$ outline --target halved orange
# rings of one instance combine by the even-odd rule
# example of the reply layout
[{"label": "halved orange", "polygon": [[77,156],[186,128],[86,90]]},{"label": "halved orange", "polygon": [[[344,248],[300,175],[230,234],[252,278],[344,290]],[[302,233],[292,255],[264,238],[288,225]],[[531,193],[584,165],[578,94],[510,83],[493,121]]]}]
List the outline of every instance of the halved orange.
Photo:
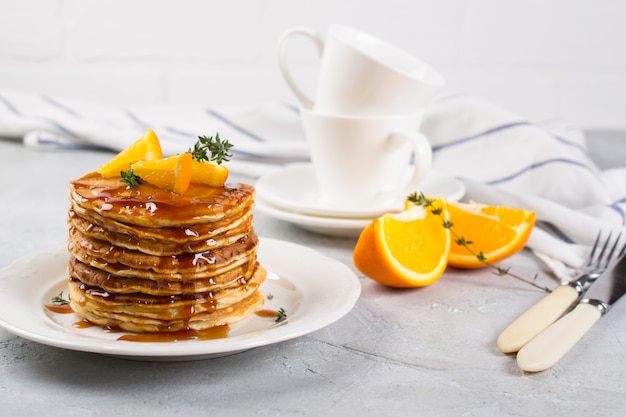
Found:
[{"label": "halved orange", "polygon": [[119,153],[113,158],[98,168],[96,172],[100,173],[103,177],[108,178],[120,176],[120,171],[128,171],[131,164],[140,160],[153,160],[162,158],[162,152],[159,140],[153,130],[148,130],[145,134],[131,145]]},{"label": "halved orange", "polygon": [[192,156],[188,153],[181,154],[165,158],[153,160],[141,160],[132,164],[131,168],[136,175],[146,182],[161,188],[180,194],[184,194],[189,187],[192,173]]},{"label": "halved orange", "polygon": [[218,187],[223,186],[227,179],[229,174],[228,168],[222,164],[218,164],[213,161],[198,161],[194,159],[192,162],[192,167],[191,182],[195,184],[201,184]]},{"label": "halved orange", "polygon": [[[387,286],[404,288],[424,286],[435,282],[444,272],[451,242],[449,229],[443,226],[443,220],[447,219],[446,200],[433,200],[433,207],[413,206],[399,213],[386,214],[372,221],[361,233],[354,250],[353,260],[357,269],[371,278]],[[441,210],[441,216],[433,213],[433,209]]]},{"label": "halved orange", "polygon": [[[448,258],[448,265],[459,268],[478,268],[486,266],[485,262],[493,264],[513,255],[523,249],[529,238],[535,223],[535,213],[530,210],[500,206],[495,206],[473,203],[449,202],[448,207],[453,241]],[[458,243],[461,239],[468,243],[467,247]]]}]

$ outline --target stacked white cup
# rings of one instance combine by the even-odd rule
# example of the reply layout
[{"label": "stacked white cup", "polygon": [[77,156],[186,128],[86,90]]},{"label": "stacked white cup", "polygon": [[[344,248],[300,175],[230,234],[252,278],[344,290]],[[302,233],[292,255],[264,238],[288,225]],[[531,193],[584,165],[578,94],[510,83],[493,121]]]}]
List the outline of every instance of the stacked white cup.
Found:
[{"label": "stacked white cup", "polygon": [[[278,56],[280,69],[288,85],[300,103],[300,113],[310,150],[313,167],[319,183],[322,201],[330,207],[349,210],[380,206],[416,191],[430,171],[432,152],[428,139],[418,132],[425,106],[445,83],[442,76],[422,61],[399,48],[368,34],[346,26],[331,25],[325,37],[306,27],[295,27],[284,33],[279,42]],[[311,40],[318,48],[321,62],[315,101],[310,99],[296,84],[286,66],[286,48],[288,41],[295,37],[304,37]]]}]

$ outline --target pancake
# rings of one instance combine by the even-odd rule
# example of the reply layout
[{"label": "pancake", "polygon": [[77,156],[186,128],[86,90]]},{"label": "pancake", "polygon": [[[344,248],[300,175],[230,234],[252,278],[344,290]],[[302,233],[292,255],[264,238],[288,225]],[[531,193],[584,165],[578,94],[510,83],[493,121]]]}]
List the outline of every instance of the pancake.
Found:
[{"label": "pancake", "polygon": [[240,285],[242,280],[247,281],[255,270],[255,261],[235,266],[210,277],[180,280],[170,280],[167,275],[158,280],[134,277],[116,276],[101,269],[90,266],[72,257],[68,265],[68,274],[71,279],[78,279],[87,286],[98,287],[107,292],[122,294],[139,292],[152,295],[174,295],[188,292],[193,293],[215,291]]},{"label": "pancake", "polygon": [[251,221],[251,216],[252,205],[243,209],[244,213],[233,212],[226,215],[220,219],[210,222],[202,223],[184,224],[178,227],[144,227],[134,224],[126,224],[107,217],[102,216],[96,212],[90,211],[84,208],[80,204],[80,199],[77,201],[72,200],[73,192],[70,196],[70,203],[69,218],[77,216],[89,222],[95,226],[100,226],[109,231],[114,232],[121,233],[139,238],[153,239],[168,242],[183,243],[206,239],[222,233],[230,228],[237,227],[240,222],[248,220]]},{"label": "pancake", "polygon": [[[255,309],[264,304],[264,297],[258,289],[240,301],[226,307],[218,309],[207,310],[190,315],[182,315],[171,319],[163,318],[170,316],[163,311],[168,311],[166,307],[159,309],[155,317],[144,317],[131,313],[110,311],[96,303],[89,302],[81,303],[72,303],[72,309],[79,315],[90,322],[108,328],[117,328],[128,331],[140,333],[147,332],[176,332],[189,329],[196,330],[204,330],[213,327],[233,324],[253,313]],[[81,296],[80,288],[71,281],[70,286],[70,294],[72,298]]]},{"label": "pancake", "polygon": [[226,263],[241,256],[251,256],[250,251],[254,250],[259,242],[255,233],[251,231],[229,245],[212,250],[193,253],[168,254],[163,256],[149,254],[139,251],[120,247],[104,240],[90,239],[75,229],[69,228],[68,249],[72,255],[93,265],[100,264],[104,269],[117,264],[132,270],[152,271],[161,274],[176,274],[181,275],[213,270]]},{"label": "pancake", "polygon": [[70,199],[84,209],[128,225],[150,227],[180,226],[211,223],[226,218],[239,217],[244,210],[253,204],[254,190],[252,186],[247,184],[228,184],[222,187],[214,187],[192,184],[184,195],[179,195],[146,183],[138,187],[128,187],[117,178],[103,178],[92,173],[70,183]]},{"label": "pancake", "polygon": [[218,233],[210,233],[201,234],[197,231],[187,229],[181,233],[186,233],[186,239],[171,240],[161,237],[169,232],[173,235],[182,232],[173,228],[161,228],[154,230],[151,236],[141,230],[136,234],[130,234],[127,230],[121,231],[113,221],[95,221],[84,216],[78,216],[74,211],[70,212],[69,218],[70,234],[75,229],[87,237],[99,240],[105,240],[116,246],[140,251],[145,253],[162,256],[184,253],[194,253],[226,246],[243,237],[250,228],[252,221],[252,215],[251,210],[226,227],[221,227]]},{"label": "pancake", "polygon": [[98,310],[101,316],[106,317],[110,314],[124,314],[140,318],[155,318],[164,320],[187,319],[198,313],[223,309],[238,303],[252,294],[264,280],[266,275],[265,270],[257,265],[250,279],[235,286],[214,291],[192,293],[188,292],[171,295],[160,295],[156,296],[138,292],[125,294],[108,292],[99,287],[86,285],[78,280],[70,280],[70,295],[72,299],[79,300],[75,304],[82,309],[89,305],[89,309]]},{"label": "pancake", "polygon": [[265,302],[259,288],[268,275],[257,259],[258,238],[253,228],[254,187],[246,184],[228,184],[220,187],[192,184],[184,195],[180,195],[146,183],[131,188],[117,178],[105,178],[95,173],[90,173],[70,182],[67,245],[70,256],[67,269],[71,308],[80,316],[93,324],[135,332],[177,332],[183,330],[203,330],[236,322],[246,317]]}]

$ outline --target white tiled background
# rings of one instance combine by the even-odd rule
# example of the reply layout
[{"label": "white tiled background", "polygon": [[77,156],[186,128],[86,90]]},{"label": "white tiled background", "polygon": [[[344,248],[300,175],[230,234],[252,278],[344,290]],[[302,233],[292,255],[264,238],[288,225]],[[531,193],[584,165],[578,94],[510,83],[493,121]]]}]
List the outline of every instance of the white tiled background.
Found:
[{"label": "white tiled background", "polygon": [[[305,25],[323,32],[330,23],[343,23],[368,31],[411,52],[437,68],[448,80],[448,89],[478,95],[533,120],[556,119],[591,129],[626,129],[626,0],[196,0],[0,0],[0,88],[81,98],[116,104],[161,103],[214,105],[271,101],[275,100],[294,101],[281,78],[276,63],[276,44],[281,34],[292,26]],[[313,85],[318,60],[311,45],[293,43],[291,65],[304,85]]]}]

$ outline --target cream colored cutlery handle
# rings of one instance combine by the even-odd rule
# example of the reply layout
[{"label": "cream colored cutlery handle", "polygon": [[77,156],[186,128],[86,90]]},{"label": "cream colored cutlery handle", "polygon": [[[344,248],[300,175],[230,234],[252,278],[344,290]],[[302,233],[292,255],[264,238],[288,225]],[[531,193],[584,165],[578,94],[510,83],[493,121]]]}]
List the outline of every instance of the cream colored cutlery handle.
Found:
[{"label": "cream colored cutlery handle", "polygon": [[561,359],[582,337],[602,315],[601,311],[597,306],[586,303],[579,303],[576,308],[542,332],[527,344],[521,348],[517,355],[517,363],[520,368],[525,371],[536,372],[548,369]]},{"label": "cream colored cutlery handle", "polygon": [[498,346],[503,353],[512,353],[516,352],[533,338],[557,320],[574,302],[579,297],[579,293],[576,289],[569,285],[561,285],[520,316],[507,327],[499,336],[497,340]]}]

